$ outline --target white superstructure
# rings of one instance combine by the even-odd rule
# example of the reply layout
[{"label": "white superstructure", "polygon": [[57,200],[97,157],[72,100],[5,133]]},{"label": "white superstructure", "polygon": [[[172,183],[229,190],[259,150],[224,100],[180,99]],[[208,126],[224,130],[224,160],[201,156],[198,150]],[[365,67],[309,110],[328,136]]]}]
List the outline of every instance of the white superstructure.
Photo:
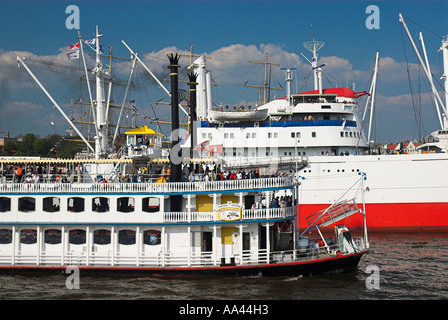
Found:
[{"label": "white superstructure", "polygon": [[[369,155],[378,151],[371,148],[371,132],[379,54],[376,55],[374,72],[369,92],[356,92],[348,88],[323,88],[320,75],[324,66],[317,63],[317,52],[324,44],[315,40],[304,44],[313,54],[311,63],[314,73],[314,90],[290,95],[290,79],[291,69],[287,71],[287,96],[260,106],[251,106],[251,110],[267,111],[266,119],[247,120],[248,107],[231,111],[222,106],[197,123],[197,142],[203,146],[201,156],[221,157],[224,167],[230,170],[252,166],[260,167],[260,172],[269,175],[284,171],[296,171],[299,176],[312,180],[301,188],[301,207],[305,215],[331,203],[344,188],[352,175],[365,171],[370,178],[366,192],[366,204],[370,211],[369,226],[378,227],[448,227],[448,161],[447,146],[448,138],[446,105],[432,84],[428,62],[424,63],[420,55],[420,61],[432,85],[434,96],[439,112],[441,128],[425,139],[424,144],[418,148],[422,154],[382,155]],[[441,49],[444,59],[445,101],[448,93],[447,87],[448,43],[444,36]],[[361,116],[358,98],[365,94],[369,94],[364,111]],[[355,220],[352,225],[360,225]]]}]

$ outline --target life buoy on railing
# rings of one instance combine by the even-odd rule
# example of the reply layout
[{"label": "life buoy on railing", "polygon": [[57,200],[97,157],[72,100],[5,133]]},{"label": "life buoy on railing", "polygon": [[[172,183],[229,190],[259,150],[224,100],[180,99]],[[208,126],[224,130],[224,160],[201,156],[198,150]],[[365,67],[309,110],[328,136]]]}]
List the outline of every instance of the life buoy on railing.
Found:
[{"label": "life buoy on railing", "polygon": [[343,253],[339,250],[336,251],[336,256],[338,257]]}]

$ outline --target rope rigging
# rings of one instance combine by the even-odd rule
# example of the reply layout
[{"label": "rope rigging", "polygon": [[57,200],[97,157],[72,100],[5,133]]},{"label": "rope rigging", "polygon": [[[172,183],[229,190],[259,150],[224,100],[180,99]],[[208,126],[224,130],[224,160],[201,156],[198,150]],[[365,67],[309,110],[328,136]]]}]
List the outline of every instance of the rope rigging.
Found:
[{"label": "rope rigging", "polygon": [[420,126],[417,114],[417,108],[416,103],[414,100],[414,91],[412,85],[411,77],[410,73],[408,60],[403,32],[403,27],[400,28],[402,38],[404,54],[405,55],[406,67],[408,79],[408,81],[410,89],[411,98],[414,114],[414,118],[416,126],[417,127],[419,140],[422,138],[421,126]]}]

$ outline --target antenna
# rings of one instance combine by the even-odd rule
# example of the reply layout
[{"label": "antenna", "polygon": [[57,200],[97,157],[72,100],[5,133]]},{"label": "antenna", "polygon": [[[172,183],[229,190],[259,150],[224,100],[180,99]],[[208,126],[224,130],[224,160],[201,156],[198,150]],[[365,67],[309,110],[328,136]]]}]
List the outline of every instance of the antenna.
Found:
[{"label": "antenna", "polygon": [[312,30],[312,26],[311,24],[312,39],[314,40],[303,43],[303,46],[313,54],[313,57],[311,61],[311,64],[314,71],[314,89],[319,91],[320,95],[322,93],[321,76],[322,69],[320,68],[324,65],[317,65],[317,53],[325,44],[325,42],[321,41],[317,41],[314,39],[314,35]]},{"label": "antenna", "polygon": [[292,70],[296,70],[296,68],[279,68],[282,70],[286,70],[286,74],[287,90],[287,100],[291,105],[291,83],[293,79],[292,78]]},{"label": "antenna", "polygon": [[313,58],[317,58],[317,51],[321,49],[325,44],[324,42],[320,41],[315,41],[314,36],[312,25],[309,27],[311,27],[312,41],[310,41],[303,43],[303,46],[312,53],[313,53]]},{"label": "antenna", "polygon": [[313,39],[314,40],[303,43],[303,46],[312,53],[313,53],[313,57],[316,57],[317,59],[317,51],[321,49],[325,44],[325,42],[320,41],[316,41]]}]

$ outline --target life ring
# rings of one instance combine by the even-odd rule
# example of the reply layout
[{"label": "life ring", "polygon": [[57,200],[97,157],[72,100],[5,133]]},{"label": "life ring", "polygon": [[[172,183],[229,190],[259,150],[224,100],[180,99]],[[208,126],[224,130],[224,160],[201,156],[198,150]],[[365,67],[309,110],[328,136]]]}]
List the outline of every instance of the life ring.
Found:
[{"label": "life ring", "polygon": [[339,250],[336,251],[336,256],[338,257],[343,253]]}]

